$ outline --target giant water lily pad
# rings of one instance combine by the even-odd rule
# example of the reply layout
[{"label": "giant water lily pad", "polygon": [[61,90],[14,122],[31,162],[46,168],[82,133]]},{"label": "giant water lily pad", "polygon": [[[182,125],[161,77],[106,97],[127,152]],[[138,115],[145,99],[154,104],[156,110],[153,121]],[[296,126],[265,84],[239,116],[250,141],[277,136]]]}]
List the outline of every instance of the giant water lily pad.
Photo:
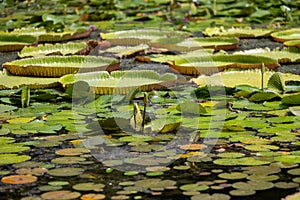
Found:
[{"label": "giant water lily pad", "polygon": [[293,28],[291,29],[285,30],[277,32],[272,33],[271,35],[274,40],[279,42],[283,42],[291,40],[295,40],[300,39],[300,29],[298,28]]},{"label": "giant water lily pad", "polygon": [[108,58],[97,56],[47,56],[43,57],[39,57],[27,58],[13,61],[4,63],[3,66],[9,72],[14,75],[36,76],[47,77],[60,77],[67,74],[71,74],[79,72],[86,72],[103,70],[107,70],[109,67],[117,64],[117,60],[112,58]]},{"label": "giant water lily pad", "polygon": [[28,47],[24,47],[21,52],[18,53],[18,56],[22,58],[24,57],[28,57],[43,56],[54,54],[65,55],[76,54],[76,53],[84,48],[85,48],[86,44],[85,42],[72,42],[68,43],[59,44],[61,43],[53,44],[47,44],[39,45],[35,47],[34,46]]},{"label": "giant water lily pad", "polygon": [[165,88],[174,85],[176,80],[176,76],[172,74],[168,73],[161,76],[157,73],[153,71],[147,70],[140,70],[136,71],[115,71],[110,74],[107,72],[100,72],[86,73],[71,75],[62,76],[59,82],[65,87],[77,81],[84,81],[88,83],[92,91],[95,91],[96,94],[125,94],[130,93],[136,90],[149,91],[156,89]]},{"label": "giant water lily pad", "polygon": [[37,44],[37,37],[29,35],[25,35],[3,34],[0,33],[0,52],[11,51],[18,51],[22,49],[26,46]]},{"label": "giant water lily pad", "polygon": [[[200,86],[204,86],[206,85],[215,86],[222,85],[226,87],[235,87],[238,85],[249,85],[251,86],[260,88],[261,86],[261,71],[259,70],[249,70],[245,71],[238,71],[222,72],[209,76],[202,75],[195,79],[192,80]],[[300,81],[300,76],[298,75],[287,73],[281,73],[281,75],[284,81]],[[274,74],[274,73],[270,71],[266,71],[264,74],[264,85],[266,86],[270,77]]]},{"label": "giant water lily pad", "polygon": [[227,29],[226,29],[222,26],[220,27],[209,27],[204,30],[206,31],[203,31],[204,34],[208,36],[213,36],[232,37],[247,38],[266,37],[270,35],[272,31],[273,30],[267,29],[263,29],[257,28],[253,29],[249,27],[236,28],[234,27]]},{"label": "giant water lily pad", "polygon": [[16,29],[13,31],[9,33],[5,32],[7,34],[26,35],[30,35],[38,37],[38,41],[41,42],[50,42],[67,41],[67,40],[83,38],[87,37],[90,35],[91,31],[90,29],[79,29],[75,30],[67,29],[67,28],[62,32],[47,32],[47,30],[43,28],[23,28],[21,29]]},{"label": "giant water lily pad", "polygon": [[204,74],[210,74],[225,70],[231,68],[239,68],[248,69],[261,68],[263,62],[268,68],[273,69],[279,67],[279,62],[275,59],[260,56],[246,55],[235,55],[229,54],[227,55],[222,55],[200,56],[190,57],[178,56],[174,63],[171,64],[170,67],[183,74],[195,75]]},{"label": "giant water lily pad", "polygon": [[45,88],[51,88],[55,87],[59,85],[58,80],[60,79],[56,78],[41,78],[37,77],[17,76],[12,76],[7,74],[6,70],[5,69],[4,73],[0,73],[0,81],[1,79],[0,86],[0,90],[7,89],[13,89],[20,88],[24,86],[27,86],[32,89]]},{"label": "giant water lily pad", "polygon": [[298,48],[284,48],[280,50],[277,49],[271,50],[267,48],[265,49],[253,49],[241,52],[237,52],[233,54],[250,55],[254,55],[267,57],[275,59],[277,59],[279,63],[299,63],[300,61],[299,55],[300,51]]},{"label": "giant water lily pad", "polygon": [[162,38],[155,40],[151,41],[150,45],[156,47],[161,48],[165,48],[169,50],[180,51],[186,52],[204,48],[209,48],[217,50],[223,49],[224,50],[228,50],[237,48],[238,42],[239,40],[236,38],[224,38],[220,37],[208,38],[199,38],[195,37],[193,38]]},{"label": "giant water lily pad", "polygon": [[294,47],[295,46],[299,48],[300,48],[300,39],[296,39],[298,40],[291,40],[284,42],[284,45],[290,47]]},{"label": "giant water lily pad", "polygon": [[101,37],[108,40],[111,44],[116,45],[136,45],[144,43],[144,44],[148,43],[152,40],[158,39],[160,38],[164,38],[169,37],[167,38],[180,37],[186,37],[190,36],[190,34],[186,32],[174,31],[169,31],[154,29],[139,29],[137,30],[130,30],[120,31],[108,33],[101,33]]}]

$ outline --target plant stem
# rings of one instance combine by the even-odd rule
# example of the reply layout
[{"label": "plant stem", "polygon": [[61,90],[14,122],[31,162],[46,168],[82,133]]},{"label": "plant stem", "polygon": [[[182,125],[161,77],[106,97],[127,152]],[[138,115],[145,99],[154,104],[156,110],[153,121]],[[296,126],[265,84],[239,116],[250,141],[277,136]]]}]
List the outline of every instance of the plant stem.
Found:
[{"label": "plant stem", "polygon": [[264,75],[266,68],[264,64],[265,63],[262,63],[261,68],[261,89],[263,92],[264,88]]},{"label": "plant stem", "polygon": [[144,92],[144,96],[143,101],[144,103],[143,114],[142,118],[143,117],[142,123],[141,132],[144,133],[145,120],[146,116],[146,109],[148,102],[149,94],[146,92]]}]

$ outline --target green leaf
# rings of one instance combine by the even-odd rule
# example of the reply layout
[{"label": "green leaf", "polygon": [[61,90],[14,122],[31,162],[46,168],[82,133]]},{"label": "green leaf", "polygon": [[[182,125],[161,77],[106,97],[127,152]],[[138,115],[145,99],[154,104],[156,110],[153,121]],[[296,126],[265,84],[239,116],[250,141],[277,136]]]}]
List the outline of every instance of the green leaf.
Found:
[{"label": "green leaf", "polygon": [[281,73],[276,72],[269,78],[268,83],[268,88],[275,89],[275,91],[284,92],[285,90],[285,84],[283,79],[281,75]]},{"label": "green leaf", "polygon": [[67,74],[71,74],[79,72],[87,72],[101,70],[106,70],[110,66],[117,65],[118,61],[116,59],[103,57],[99,56],[40,56],[42,57],[37,57],[22,59],[4,63],[3,66],[9,72],[14,75],[36,76],[49,77],[60,77]]},{"label": "green leaf", "polygon": [[[217,86],[222,84],[226,87],[235,87],[239,85],[247,85],[259,88],[261,87],[261,74],[260,70],[246,70],[244,71],[239,71],[221,72],[210,76],[202,75],[197,78],[192,80],[200,86],[202,87],[206,85],[211,86]],[[283,77],[284,82],[290,81],[300,81],[300,76],[298,75],[287,73],[281,73],[282,79]],[[264,85],[267,85],[267,81],[274,73],[270,71],[266,71],[264,74]]]},{"label": "green leaf", "polygon": [[72,74],[61,77],[59,81],[64,87],[68,87],[72,83],[80,80],[85,81],[89,84],[92,91],[95,91],[96,94],[130,94],[137,90],[146,91],[150,91],[168,87],[174,85],[177,78],[174,74],[167,73],[161,76],[157,72],[150,70],[129,70],[127,71],[115,71],[110,74],[104,71],[76,74]]},{"label": "green leaf", "polygon": [[294,94],[286,95],[282,97],[282,102],[283,104],[294,105],[300,105],[300,93],[296,93]]},{"label": "green leaf", "polygon": [[2,113],[15,110],[19,108],[17,107],[9,105],[1,104],[0,104],[0,113]]},{"label": "green leaf", "polygon": [[36,46],[24,47],[21,52],[18,52],[18,56],[22,58],[25,57],[29,57],[34,56],[32,57],[38,56],[42,56],[54,54],[66,55],[75,54],[79,51],[86,47],[86,43],[84,42],[68,42],[70,43],[65,43],[49,44],[45,44]]},{"label": "green leaf", "polygon": [[295,40],[299,39],[300,29],[300,28],[291,28],[293,29],[289,29],[285,30],[272,33],[271,35],[275,41],[281,42],[285,42],[291,40]]},{"label": "green leaf", "polygon": [[259,102],[271,100],[277,97],[281,97],[279,95],[274,92],[270,91],[266,91],[264,92],[257,92],[253,94],[249,97],[249,101],[255,102]]},{"label": "green leaf", "polygon": [[263,28],[265,29],[257,28],[253,29],[249,27],[234,27],[227,29],[226,29],[223,26],[219,27],[207,27],[203,33],[208,36],[215,36],[232,37],[247,38],[264,37],[269,36],[272,31],[273,30],[269,29]]},{"label": "green leaf", "polygon": [[28,46],[33,45],[37,43],[37,37],[29,35],[24,35],[26,34],[21,35],[17,35],[9,33],[5,34],[6,33],[0,33],[0,52],[11,51],[18,51],[22,49],[26,46]]}]

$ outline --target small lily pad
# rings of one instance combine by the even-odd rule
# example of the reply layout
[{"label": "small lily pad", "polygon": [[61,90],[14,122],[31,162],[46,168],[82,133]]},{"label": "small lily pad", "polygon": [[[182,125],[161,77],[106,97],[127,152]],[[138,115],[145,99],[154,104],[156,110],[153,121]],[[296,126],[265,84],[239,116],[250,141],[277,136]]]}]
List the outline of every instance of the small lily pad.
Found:
[{"label": "small lily pad", "polygon": [[13,164],[23,162],[28,160],[32,158],[31,157],[26,155],[10,154],[0,154],[0,164]]},{"label": "small lily pad", "polygon": [[74,156],[81,155],[85,153],[89,153],[90,151],[88,149],[84,148],[64,148],[66,149],[61,149],[55,152],[58,155],[70,156]]},{"label": "small lily pad", "polygon": [[104,184],[98,183],[89,182],[87,183],[80,183],[73,186],[72,188],[79,191],[102,191],[102,190],[105,186]]},{"label": "small lily pad", "polygon": [[250,157],[245,157],[243,158],[237,158],[229,159],[227,158],[217,159],[213,161],[215,164],[228,166],[243,165],[247,166],[256,165],[263,165],[271,163],[268,161],[264,161],[258,160],[254,158]]},{"label": "small lily pad", "polygon": [[238,172],[233,172],[229,173],[224,173],[218,174],[219,179],[220,178],[234,180],[239,179],[243,179],[247,177],[248,175],[244,173]]},{"label": "small lily pad", "polygon": [[53,176],[66,177],[73,176],[77,176],[83,173],[84,171],[84,169],[80,168],[64,167],[66,168],[58,168],[49,170],[48,173]]},{"label": "small lily pad", "polygon": [[201,144],[188,144],[180,146],[181,149],[188,150],[201,150],[207,148],[207,145]]},{"label": "small lily pad", "polygon": [[41,197],[46,200],[51,200],[56,199],[65,200],[76,199],[82,195],[78,192],[74,192],[66,190],[58,190],[60,191],[55,191],[47,192],[42,194]]},{"label": "small lily pad", "polygon": [[181,191],[182,190],[195,191],[204,191],[209,189],[209,186],[205,185],[193,184],[187,184],[185,185],[180,186]]},{"label": "small lily pad", "polygon": [[3,183],[12,184],[25,184],[32,183],[37,181],[37,177],[30,175],[10,175],[12,176],[7,176],[2,178],[1,180]]},{"label": "small lily pad", "polygon": [[86,160],[85,158],[81,157],[65,156],[67,157],[62,157],[56,158],[50,161],[53,163],[58,164],[77,164],[82,162]]},{"label": "small lily pad", "polygon": [[299,184],[294,182],[276,182],[275,185],[275,187],[282,189],[288,189],[295,188],[299,187]]},{"label": "small lily pad", "polygon": [[203,193],[203,194],[201,193],[199,194],[193,195],[191,198],[191,200],[230,200],[230,196],[229,195],[216,193],[210,195],[210,194]]},{"label": "small lily pad", "polygon": [[239,189],[235,190],[231,190],[229,193],[231,194],[229,195],[236,196],[250,196],[255,194],[256,192],[257,191],[253,190],[248,189],[250,190],[244,190]]}]

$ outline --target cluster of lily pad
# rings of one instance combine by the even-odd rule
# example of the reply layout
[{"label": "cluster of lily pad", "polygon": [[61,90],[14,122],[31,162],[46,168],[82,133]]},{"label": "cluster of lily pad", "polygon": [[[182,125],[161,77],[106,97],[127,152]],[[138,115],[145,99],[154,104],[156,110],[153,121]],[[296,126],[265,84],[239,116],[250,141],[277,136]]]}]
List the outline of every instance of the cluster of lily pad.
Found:
[{"label": "cluster of lily pad", "polygon": [[[34,183],[38,181],[44,184],[38,186],[38,195],[30,198],[52,199],[59,196],[63,199],[105,199],[107,194],[113,199],[140,199],[145,195],[181,194],[192,199],[229,199],[233,196],[249,196],[271,188],[289,189],[299,187],[298,167],[299,161],[299,76],[264,70],[263,65],[272,69],[279,68],[282,62],[274,54],[289,62],[297,62],[298,51],[289,49],[275,51],[264,55],[230,54],[222,51],[236,49],[242,34],[236,33],[235,38],[224,38],[226,31],[222,30],[213,34],[223,33],[221,37],[197,38],[186,32],[147,30],[135,30],[100,34],[103,41],[96,41],[96,48],[92,49],[84,43],[47,44],[23,48],[19,53],[20,57],[35,56],[31,58],[22,58],[3,64],[5,72],[1,77],[0,90],[0,133],[1,137],[0,160],[3,186],[23,184],[32,188],[37,187]],[[154,62],[175,70],[181,74],[201,76],[191,80],[199,86],[195,91],[188,82],[181,87],[179,78],[172,73],[160,74],[152,70],[122,70],[122,60],[130,58],[135,61],[134,66],[141,63],[151,66]],[[133,121],[133,112],[136,105],[138,111],[143,109],[136,104],[124,104],[123,100],[137,101],[142,98],[143,91],[148,91],[151,104],[144,111],[148,118],[143,135],[139,134]],[[271,35],[278,41],[286,36],[290,32],[275,32]],[[188,182],[173,181],[169,174],[174,175],[179,181],[191,175],[195,178]],[[261,71],[227,71],[235,69],[261,68]],[[294,177],[281,178],[279,175],[288,168],[287,173]],[[110,150],[117,147],[121,153],[112,156]],[[91,55],[68,55],[80,53],[85,48]],[[117,167],[125,167],[126,171],[120,175]],[[105,173],[111,183],[107,184],[101,173]],[[102,161],[100,168],[96,165],[97,159]],[[45,177],[52,177],[50,182],[43,181]],[[114,181],[115,176],[121,176],[122,180]],[[109,194],[115,187],[119,190]],[[207,176],[217,177],[214,181]],[[164,56],[175,52],[176,55]],[[242,76],[244,82],[238,82]],[[265,33],[259,37],[266,37]],[[193,92],[197,98],[193,99]]]}]

